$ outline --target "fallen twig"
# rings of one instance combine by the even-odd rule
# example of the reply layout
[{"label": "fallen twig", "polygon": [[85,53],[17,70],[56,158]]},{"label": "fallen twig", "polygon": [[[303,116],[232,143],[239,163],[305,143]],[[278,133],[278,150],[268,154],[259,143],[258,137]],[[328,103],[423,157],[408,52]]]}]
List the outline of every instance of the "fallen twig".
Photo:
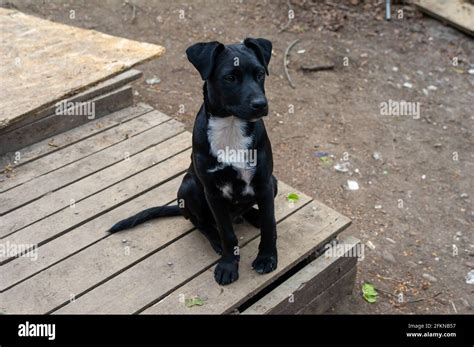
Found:
[{"label": "fallen twig", "polygon": [[290,25],[292,20],[291,19],[290,15],[289,15],[291,10],[292,12],[292,7],[290,3],[290,0],[287,1],[288,11],[288,21],[279,31],[279,33],[283,32],[288,29],[288,28]]},{"label": "fallen twig", "polygon": [[300,67],[301,70],[306,71],[313,72],[327,70],[333,70],[335,66],[334,64],[329,64],[331,65],[320,65],[304,66],[304,65]]},{"label": "fallen twig", "polygon": [[292,82],[291,78],[289,74],[287,66],[288,62],[288,58],[290,51],[300,40],[301,39],[296,39],[288,46],[285,52],[283,59],[284,69],[286,77],[291,87],[294,89],[295,87]]},{"label": "fallen twig", "polygon": [[454,303],[451,299],[450,302],[452,306],[455,313],[457,314],[458,312]]},{"label": "fallen twig", "polygon": [[442,292],[438,292],[438,293],[432,296],[418,299],[410,300],[407,301],[400,304],[408,304],[420,302],[426,300],[433,299],[442,294]]},{"label": "fallen twig", "polygon": [[334,7],[347,11],[351,10],[350,9],[348,6],[341,4],[337,4],[327,1],[326,0],[325,4],[330,6]]},{"label": "fallen twig", "polygon": [[124,3],[124,6],[128,6],[131,7],[132,11],[131,23],[134,24],[136,21],[136,16],[137,8],[138,6],[129,2],[130,1],[126,0]]},{"label": "fallen twig", "polygon": [[136,17],[136,6],[132,4],[133,8],[132,6],[132,15],[131,22],[134,23],[135,23]]},{"label": "fallen twig", "polygon": [[388,295],[390,295],[394,297],[398,297],[397,295],[390,292],[384,290],[380,288],[377,288],[376,290]]}]

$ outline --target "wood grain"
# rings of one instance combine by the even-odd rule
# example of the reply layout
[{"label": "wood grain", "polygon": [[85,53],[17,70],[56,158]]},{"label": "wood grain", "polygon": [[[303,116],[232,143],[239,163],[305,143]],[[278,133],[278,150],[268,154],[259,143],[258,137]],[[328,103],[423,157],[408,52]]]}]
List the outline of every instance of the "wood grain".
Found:
[{"label": "wood grain", "polygon": [[[0,44],[0,72],[2,88],[0,90],[0,128],[5,127],[57,102],[67,97],[80,92],[120,73],[138,64],[161,56],[165,51],[164,47],[111,36],[92,30],[87,30],[42,19],[13,10],[0,8],[0,29],[2,33]],[[48,92],[44,93],[44,84],[48,84]]]}]

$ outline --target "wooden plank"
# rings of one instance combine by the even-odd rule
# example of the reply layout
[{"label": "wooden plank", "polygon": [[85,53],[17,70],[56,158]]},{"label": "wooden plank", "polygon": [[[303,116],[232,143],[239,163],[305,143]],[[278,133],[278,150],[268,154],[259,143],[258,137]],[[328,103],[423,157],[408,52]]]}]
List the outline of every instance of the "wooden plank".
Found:
[{"label": "wooden plank", "polygon": [[[214,262],[218,257],[211,248],[207,240],[199,232],[195,231],[182,237],[159,252],[154,254],[128,270],[121,273],[116,277],[82,296],[73,303],[60,309],[57,313],[84,313],[88,312],[103,313],[133,313],[183,282],[205,269],[207,264]],[[297,206],[290,207],[285,198],[289,192],[293,192],[292,188],[282,184],[276,200],[276,217],[278,222],[308,202],[310,198],[301,194],[302,199]],[[239,243],[242,247],[259,234],[258,229],[248,225],[238,225],[235,230],[239,238]],[[101,296],[117,285],[121,287],[113,294],[109,294],[107,300]],[[114,304],[113,300],[124,294],[128,300],[122,300]],[[135,289],[131,289],[129,280],[133,281]],[[189,249],[193,249],[192,256],[189,256]],[[153,277],[153,283],[149,282],[150,277]],[[136,295],[137,291],[141,291],[140,296]],[[148,272],[145,278],[141,277]],[[148,275],[153,272],[153,276]]]},{"label": "wooden plank", "polygon": [[97,172],[61,189],[46,195],[3,216],[0,220],[0,230],[4,230],[9,234],[57,212],[70,207],[72,201],[76,203],[119,182],[140,172],[174,155],[191,147],[191,134],[188,132],[184,132],[140,153],[130,156],[128,160],[123,160],[98,172]]},{"label": "wooden plank", "polygon": [[46,138],[60,133],[91,121],[90,117],[99,118],[130,106],[133,104],[133,95],[131,86],[126,86],[88,101],[94,108],[94,112],[93,116],[87,115],[83,115],[78,111],[78,107],[84,107],[79,105],[72,115],[53,114],[7,133],[0,136],[0,155],[11,151],[15,151],[19,149],[40,141]]},{"label": "wooden plank", "polygon": [[474,5],[464,0],[416,0],[415,5],[422,11],[444,22],[446,22],[450,25],[474,37]]},{"label": "wooden plank", "polygon": [[[161,56],[165,51],[164,47],[115,37],[98,32],[53,22],[21,13],[15,10],[0,8],[0,26],[2,33],[2,39],[0,43],[0,74],[2,78],[2,87],[0,91],[0,128],[21,120],[44,108],[48,107],[65,98],[83,91],[138,64]],[[45,84],[48,86],[48,93],[43,93]]]},{"label": "wooden plank", "polygon": [[[0,157],[0,172],[4,172],[4,168],[8,166],[13,169],[18,166],[20,166],[71,145],[116,126],[151,111],[152,107],[142,103],[115,112],[111,114],[95,120],[39,142],[16,151],[7,153]],[[6,179],[0,174],[0,182]]]},{"label": "wooden plank", "polygon": [[[72,294],[78,300],[85,293],[145,259],[151,255],[159,253],[177,239],[182,240],[193,228],[190,222],[181,217],[165,218],[141,225],[133,229],[114,234],[96,243],[76,254],[43,271],[23,282],[0,294],[0,311],[7,313],[45,313],[53,311],[57,308],[68,303]],[[310,198],[303,195],[294,208],[289,207],[284,194],[286,186],[280,186],[282,193],[278,195],[277,213],[281,216],[287,208],[288,213],[295,210]],[[208,243],[199,232],[192,232],[197,243],[190,245],[195,252],[215,255]],[[239,225],[239,235],[243,237],[256,236],[258,232],[254,227],[250,233],[242,229],[250,229],[245,225]],[[147,277],[156,277],[151,270],[147,273]],[[125,246],[130,246],[128,255],[124,250]],[[180,250],[189,254],[189,248]],[[139,211],[143,206],[136,206]],[[173,269],[166,263],[166,268]],[[120,298],[122,303],[127,298]],[[156,288],[155,294],[160,295]],[[121,240],[127,240],[126,245]]]},{"label": "wooden plank", "polygon": [[[79,296],[85,291],[90,290],[117,273],[138,262],[147,256],[151,245],[158,249],[166,245],[169,240],[178,237],[191,228],[191,223],[181,217],[173,217],[160,220],[159,229],[155,225],[144,228],[129,230],[105,238],[99,242],[101,248],[91,246],[31,278],[0,294],[0,312],[6,313],[45,314]],[[98,265],[91,263],[91,259],[98,261]],[[124,244],[122,240],[128,240]],[[36,287],[31,287],[32,283]]]},{"label": "wooden plank", "polygon": [[[75,254],[112,234],[106,232],[113,224],[127,216],[152,206],[165,205],[175,201],[178,190],[184,175],[180,175],[160,185],[156,188],[141,195],[126,203],[115,208],[101,216],[92,220],[73,229],[69,232],[45,244],[39,248],[0,266],[0,293],[46,269]],[[156,230],[150,230],[147,232],[156,232]],[[150,223],[156,226],[155,222],[150,222]],[[130,241],[126,243],[130,247]],[[137,244],[133,242],[134,248]],[[35,258],[35,262],[30,260]]]},{"label": "wooden plank", "polygon": [[[83,92],[66,99],[63,101],[76,103],[77,102],[84,102],[93,99],[97,97],[111,92],[122,87],[131,82],[138,79],[143,75],[141,71],[135,69],[131,69],[104,81],[91,88],[86,90]],[[12,124],[4,128],[0,129],[0,136],[5,135],[6,133],[24,126],[28,124],[39,120],[47,116],[54,114],[56,110],[56,104],[43,109],[27,118]]]},{"label": "wooden plank", "polygon": [[352,267],[348,272],[343,275],[326,290],[324,291],[314,299],[300,311],[296,314],[322,314],[329,310],[337,301],[346,300],[352,293],[357,273],[357,267]]},{"label": "wooden plank", "polygon": [[[221,314],[231,312],[269,284],[274,281],[300,261],[305,258],[312,252],[320,247],[350,224],[350,220],[324,205],[314,201],[304,207],[299,211],[281,222],[278,226],[278,245],[279,253],[278,268],[271,273],[263,275],[258,274],[251,269],[251,264],[258,252],[259,239],[255,239],[241,249],[240,276],[238,281],[224,287],[217,285],[214,280],[214,265],[187,283],[175,290],[152,306],[140,313],[147,314]],[[182,298],[191,298],[197,296],[205,299],[204,305],[189,308],[182,302]],[[163,278],[158,279],[148,278],[148,285],[152,288],[163,282]],[[135,287],[136,293],[128,292],[127,302],[132,295],[138,295],[138,290],[145,290],[140,286]]]},{"label": "wooden plank", "polygon": [[[3,181],[0,189],[3,192],[18,186],[35,178],[41,176],[96,153],[121,142],[128,141],[135,136],[146,131],[150,128],[161,124],[169,120],[169,117],[157,111],[153,111],[136,118],[100,133],[100,136],[93,136],[85,139],[77,143],[73,146],[69,146],[43,157],[32,163],[26,164],[20,167],[10,174],[10,177]],[[4,213],[1,209],[0,213]]]},{"label": "wooden plank", "polygon": [[[161,182],[171,178],[179,174],[189,167],[190,149],[177,155],[108,188],[98,193],[75,204],[73,208],[68,208],[57,214],[52,215],[14,233],[1,240],[5,248],[9,245],[35,245],[40,246],[45,243],[98,216],[119,205],[124,203],[137,196],[157,186]],[[6,258],[0,258],[0,264],[5,263],[17,254],[13,249]]]},{"label": "wooden plank", "polygon": [[[133,137],[112,147],[80,160],[72,164],[46,174],[3,193],[3,199],[0,203],[0,211],[4,213],[9,212],[22,206],[48,193],[56,190],[73,183],[78,180],[127,158],[130,153],[136,153],[146,149],[178,134],[183,131],[183,125],[173,120],[170,120],[146,132],[139,137]],[[4,234],[0,229],[0,235]]]},{"label": "wooden plank", "polygon": [[[342,276],[356,267],[359,242],[355,237],[347,237],[336,246],[331,248],[334,253],[321,254],[318,258],[314,260],[281,284],[241,313],[244,314],[295,314],[299,311],[304,308],[319,295],[326,290]],[[328,305],[332,306],[341,296],[328,297]]]}]

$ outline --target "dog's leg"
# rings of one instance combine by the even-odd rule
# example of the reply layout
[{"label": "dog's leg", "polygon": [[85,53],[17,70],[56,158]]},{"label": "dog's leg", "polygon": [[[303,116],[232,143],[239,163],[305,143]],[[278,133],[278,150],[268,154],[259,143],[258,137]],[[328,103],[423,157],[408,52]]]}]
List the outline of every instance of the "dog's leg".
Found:
[{"label": "dog's leg", "polygon": [[215,252],[222,255],[222,248],[218,232],[214,225],[213,226],[214,220],[211,211],[204,195],[204,191],[196,176],[188,172],[185,176],[178,192],[178,200],[183,216],[191,221],[196,228],[207,238]]},{"label": "dog's leg", "polygon": [[257,258],[253,261],[252,266],[256,272],[264,274],[275,270],[277,266],[277,257],[276,238],[277,240],[275,213],[274,208],[275,185],[274,181],[261,187],[260,187],[256,193],[257,201],[260,213],[261,231],[261,238],[259,246],[259,252]]},{"label": "dog's leg", "polygon": [[218,231],[212,224],[195,221],[194,218],[190,218],[192,222],[196,227],[207,239],[210,242],[211,246],[217,254],[221,255],[222,253],[222,247]]},{"label": "dog's leg", "polygon": [[222,251],[222,256],[215,269],[214,274],[215,279],[220,285],[230,284],[238,279],[238,267],[240,258],[237,238],[233,230],[232,219],[228,206],[228,202],[220,196],[218,192],[212,193],[206,191],[205,195],[215,220],[221,241]]}]

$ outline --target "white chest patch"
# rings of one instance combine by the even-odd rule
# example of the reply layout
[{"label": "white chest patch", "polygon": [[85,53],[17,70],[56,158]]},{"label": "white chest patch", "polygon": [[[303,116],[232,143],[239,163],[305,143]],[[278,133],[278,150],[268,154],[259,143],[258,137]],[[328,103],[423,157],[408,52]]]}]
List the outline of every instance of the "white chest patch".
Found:
[{"label": "white chest patch", "polygon": [[208,124],[208,129],[207,133],[211,152],[214,156],[220,158],[220,162],[223,164],[228,164],[232,165],[237,160],[232,160],[232,156],[222,156],[222,152],[233,153],[242,153],[242,150],[247,151],[252,141],[252,137],[244,135],[245,127],[245,122],[238,118],[233,116],[222,118],[210,116]]},{"label": "white chest patch", "polygon": [[[245,121],[233,116],[223,118],[210,116],[207,131],[211,154],[216,157],[219,163],[216,167],[206,170],[211,173],[222,169],[227,166],[232,166],[238,173],[238,178],[244,181],[247,184],[243,191],[242,195],[253,195],[254,191],[250,184],[256,169],[256,162],[257,154],[255,149],[249,149],[252,142],[252,136],[245,136]],[[224,196],[230,199],[232,192],[232,187],[227,185],[223,191]]]}]

